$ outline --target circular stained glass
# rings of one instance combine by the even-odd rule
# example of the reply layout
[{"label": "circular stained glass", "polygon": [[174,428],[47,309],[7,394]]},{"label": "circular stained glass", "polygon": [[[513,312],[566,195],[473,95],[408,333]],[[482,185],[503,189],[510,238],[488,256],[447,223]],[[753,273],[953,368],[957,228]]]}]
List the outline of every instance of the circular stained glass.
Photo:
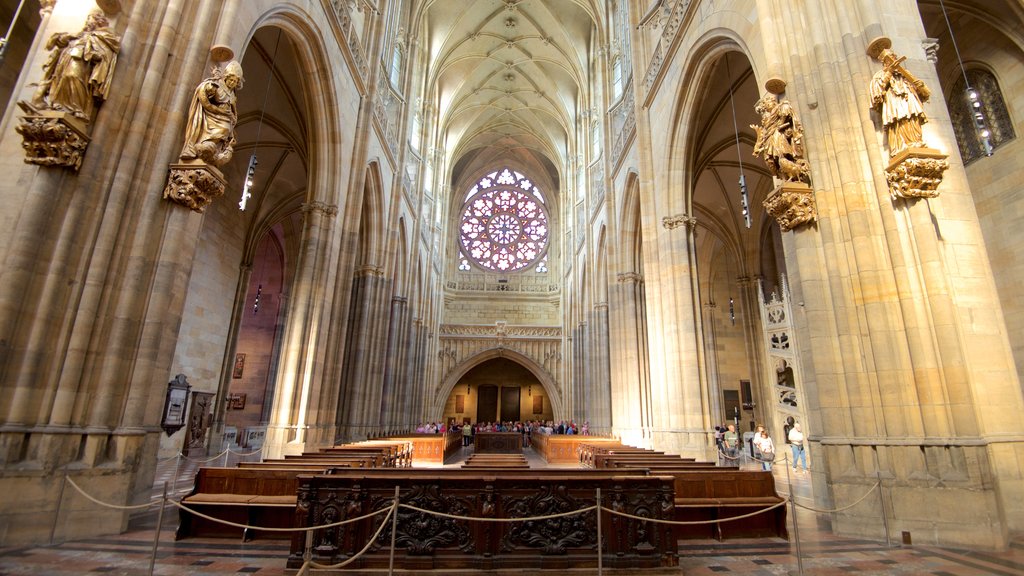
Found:
[{"label": "circular stained glass", "polygon": [[462,213],[460,236],[463,252],[476,264],[486,269],[501,272],[512,272],[522,270],[538,261],[546,250],[548,239],[548,221],[542,198],[531,182],[518,173],[506,169],[486,176],[470,191]]}]

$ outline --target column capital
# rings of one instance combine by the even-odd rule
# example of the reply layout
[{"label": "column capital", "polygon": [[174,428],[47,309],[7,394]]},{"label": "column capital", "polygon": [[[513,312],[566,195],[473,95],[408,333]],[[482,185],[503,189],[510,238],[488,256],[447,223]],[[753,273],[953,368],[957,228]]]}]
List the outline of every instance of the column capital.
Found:
[{"label": "column capital", "polygon": [[382,267],[373,265],[364,265],[356,268],[354,276],[359,277],[365,277],[370,276],[379,277],[383,277],[384,272]]}]

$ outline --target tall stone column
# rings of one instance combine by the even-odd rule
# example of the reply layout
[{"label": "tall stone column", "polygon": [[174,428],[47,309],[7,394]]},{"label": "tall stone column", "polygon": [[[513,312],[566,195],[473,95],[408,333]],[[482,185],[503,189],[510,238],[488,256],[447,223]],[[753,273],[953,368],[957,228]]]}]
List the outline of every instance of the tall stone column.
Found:
[{"label": "tall stone column", "polygon": [[789,61],[792,94],[814,96],[814,106],[805,114],[806,140],[819,212],[819,229],[783,233],[783,241],[794,301],[799,303],[794,320],[801,337],[799,343],[816,495],[824,505],[851,502],[881,480],[882,504],[876,500],[833,515],[833,527],[840,533],[876,537],[910,532],[915,541],[988,547],[1006,546],[1009,531],[1024,528],[1024,483],[1018,467],[1024,444],[1017,431],[1024,405],[983,240],[963,166],[953,163],[931,199],[892,199],[885,173],[890,161],[880,117],[870,109],[869,86],[882,66],[866,53],[877,36],[897,35],[892,50],[907,58],[899,63],[936,93],[925,105],[924,141],[936,148],[955,155],[956,144],[936,72],[921,45],[925,38],[917,2],[902,0],[871,11],[853,10],[837,18],[815,2],[781,5],[782,30],[804,30],[799,34],[781,34],[791,53],[808,55]]},{"label": "tall stone column", "polygon": [[339,437],[347,441],[364,439],[377,434],[382,429],[380,420],[383,380],[383,368],[388,323],[390,316],[390,282],[383,277],[383,271],[377,266],[365,266],[357,270],[353,285],[350,329],[343,362],[343,404],[339,412]]},{"label": "tall stone column", "polygon": [[615,312],[610,316],[609,347],[611,374],[612,432],[628,444],[639,446],[650,446],[650,383],[646,360],[648,352],[642,276],[636,273],[618,273],[616,285],[610,286],[611,309]]},{"label": "tall stone column", "polygon": [[[721,384],[719,378],[719,362],[717,350],[717,334],[716,317],[717,305],[713,302],[705,302],[704,307],[704,333],[706,376],[709,401],[709,410],[715,406],[719,406],[719,401],[721,397]],[[708,415],[714,423],[721,423],[724,416],[720,413],[712,413]]]},{"label": "tall stone column", "polygon": [[699,366],[699,317],[695,257],[692,239],[692,226],[681,226],[691,220],[684,216],[663,218],[664,231],[660,231],[658,249],[660,269],[658,323],[651,336],[651,378],[652,402],[660,408],[653,413],[653,443],[656,448],[675,453],[703,457],[706,448],[708,431],[704,425],[706,408],[703,404],[703,388]]},{"label": "tall stone column", "polygon": [[407,332],[406,328],[407,298],[403,296],[392,296],[385,358],[386,364],[384,376],[384,386],[381,410],[381,423],[390,430],[414,424],[405,420],[403,405],[408,407],[407,383],[404,377],[408,355],[408,344],[405,339]]},{"label": "tall stone column", "polygon": [[323,317],[324,276],[331,233],[338,207],[319,202],[303,203],[303,232],[294,284],[291,294],[282,343],[281,358],[275,384],[274,398],[264,448],[264,457],[275,458],[285,454],[301,453],[305,447],[309,403],[320,383],[316,381],[318,364],[322,369],[323,351],[318,349]]},{"label": "tall stone column", "polygon": [[590,429],[594,433],[606,433],[610,431],[611,425],[611,402],[609,344],[609,308],[608,303],[600,303],[594,306],[589,324],[592,328],[591,346],[587,350],[590,357],[588,361],[589,375],[589,402],[584,413],[584,418],[589,419]]}]

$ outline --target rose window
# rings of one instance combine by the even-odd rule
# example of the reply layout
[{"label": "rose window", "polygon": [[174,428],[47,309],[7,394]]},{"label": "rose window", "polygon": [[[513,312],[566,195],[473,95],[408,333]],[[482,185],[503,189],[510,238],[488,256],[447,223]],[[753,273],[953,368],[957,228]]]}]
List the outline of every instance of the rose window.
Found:
[{"label": "rose window", "polygon": [[534,264],[544,255],[548,240],[548,222],[543,197],[533,184],[519,173],[506,169],[485,176],[469,192],[461,215],[460,240],[462,251],[472,262],[486,269],[501,272],[510,272],[522,270]]}]

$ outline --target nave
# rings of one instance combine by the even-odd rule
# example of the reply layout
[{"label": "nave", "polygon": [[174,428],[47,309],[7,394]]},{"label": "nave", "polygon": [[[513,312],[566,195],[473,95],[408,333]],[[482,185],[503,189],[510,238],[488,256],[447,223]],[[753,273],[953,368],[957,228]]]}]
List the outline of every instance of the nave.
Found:
[{"label": "nave", "polygon": [[[822,576],[845,574],[984,575],[1024,575],[1024,538],[1018,536],[1005,552],[972,551],[919,545],[903,546],[895,542],[890,546],[883,541],[838,537],[830,531],[827,515],[800,508],[797,513],[804,573]],[[147,574],[158,513],[154,508],[132,517],[124,534],[75,540],[54,545],[0,550],[0,574],[7,576],[44,574],[55,576],[102,574],[133,576]],[[174,541],[179,516],[168,506],[161,525],[154,575],[194,574],[223,576],[242,574],[284,576],[289,545],[287,541],[261,540],[246,542],[202,538]],[[692,575],[729,574],[799,574],[795,534],[791,516],[787,523],[791,539],[765,538],[726,541],[690,540],[679,544],[679,567],[638,571],[605,569],[607,574],[681,574]],[[165,482],[175,485],[178,497],[188,493],[200,465],[197,460],[167,460],[159,462],[152,492],[153,501],[159,501]],[[779,495],[795,494],[798,504],[813,506],[809,475],[787,476],[785,467],[776,465],[773,473]],[[548,464],[529,447],[522,451],[531,469],[576,467],[568,464]],[[474,453],[472,447],[461,449],[458,457],[444,464],[445,469],[459,469]],[[227,463],[219,459],[212,464],[230,464],[254,457],[230,454]],[[594,569],[560,570],[567,574],[594,574]],[[522,574],[522,570],[489,572],[497,576]],[[756,469],[756,462],[743,462],[741,469]],[[387,572],[355,571],[351,574],[383,574]],[[469,572],[447,570],[436,573],[465,574]],[[396,569],[399,575],[413,572]]]}]

